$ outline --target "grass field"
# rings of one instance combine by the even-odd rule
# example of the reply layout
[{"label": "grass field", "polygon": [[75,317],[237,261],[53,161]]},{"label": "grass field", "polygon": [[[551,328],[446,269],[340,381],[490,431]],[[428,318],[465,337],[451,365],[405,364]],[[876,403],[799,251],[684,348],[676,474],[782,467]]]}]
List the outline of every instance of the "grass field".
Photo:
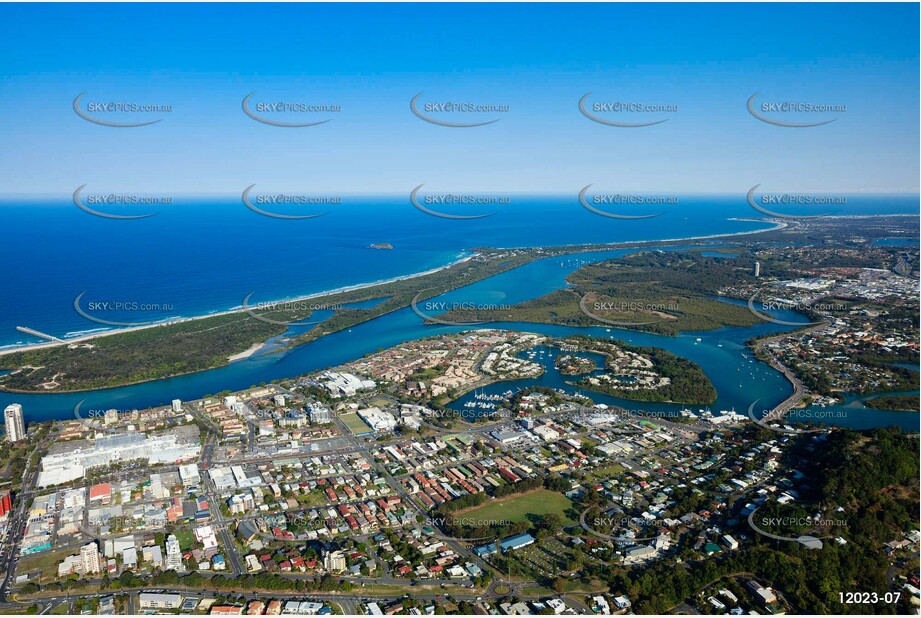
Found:
[{"label": "grass field", "polygon": [[366,433],[371,431],[371,427],[360,418],[357,413],[348,413],[339,417],[352,433],[356,435]]},{"label": "grass field", "polygon": [[180,544],[180,548],[184,551],[191,549],[196,543],[194,533],[190,530],[180,529],[173,532]]},{"label": "grass field", "polygon": [[571,501],[562,494],[545,489],[540,489],[536,491],[490,500],[484,504],[463,512],[464,517],[471,517],[484,520],[517,522],[528,521],[528,515],[543,515],[553,513],[560,515],[568,523],[574,523],[565,516],[565,511],[571,507]]},{"label": "grass field", "polygon": [[[412,588],[413,594],[440,594],[444,595],[455,594],[476,594],[484,591],[480,588],[468,589],[461,585],[445,582],[445,586],[441,587],[440,583],[430,583],[420,584]],[[368,584],[364,586],[356,585],[351,592],[370,596],[397,596],[407,593],[406,585],[372,584]]]},{"label": "grass field", "polygon": [[623,474],[624,468],[618,464],[614,464],[609,466],[603,467],[593,471],[588,475],[592,479],[602,481],[617,477]]},{"label": "grass field", "polygon": [[67,550],[56,550],[22,558],[17,566],[17,574],[23,574],[38,571],[42,572],[41,578],[43,582],[47,578],[56,578],[57,574],[57,565],[67,556],[75,552]]}]

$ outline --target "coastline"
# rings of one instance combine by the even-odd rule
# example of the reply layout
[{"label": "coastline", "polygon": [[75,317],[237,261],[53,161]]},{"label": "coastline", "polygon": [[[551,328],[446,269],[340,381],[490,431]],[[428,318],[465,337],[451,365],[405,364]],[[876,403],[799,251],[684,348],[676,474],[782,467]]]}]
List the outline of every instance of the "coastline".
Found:
[{"label": "coastline", "polygon": [[[248,311],[240,304],[229,309],[187,317],[166,318],[158,322],[94,332],[58,342],[52,341],[0,349],[0,357],[7,355],[74,344],[89,342],[102,337],[215,317],[240,313]],[[297,302],[307,301],[340,293],[358,291],[380,285],[407,280],[433,274],[470,260],[480,254],[477,250],[471,250],[470,255],[459,258],[445,265],[424,271],[369,282],[350,285],[300,296],[289,297],[267,301],[271,303]],[[677,238],[612,242],[599,245],[561,245],[552,247],[561,250],[592,246],[615,247],[647,245],[651,244],[728,238],[779,230],[789,226],[787,222],[752,218],[731,218],[730,221],[748,221],[762,223],[773,223],[772,227],[756,230]],[[497,247],[497,249],[534,249],[551,247]],[[230,357],[231,362],[245,358],[241,353]]]},{"label": "coastline", "polygon": [[[61,341],[50,341],[0,349],[0,357],[13,354],[89,342],[103,337],[227,315],[238,314],[248,310],[241,305],[228,309],[188,317],[166,318],[158,322],[94,332]],[[552,247],[559,250],[573,249],[578,250],[585,247],[609,247],[642,246],[652,244],[730,238],[779,230],[789,227],[790,223],[754,218],[731,218],[730,221],[748,221],[762,223],[773,223],[772,227],[756,230],[676,238],[647,240],[621,241],[596,245],[561,245]],[[436,273],[468,261],[480,254],[477,250],[470,250],[470,254],[439,267],[414,273],[368,282],[350,285],[305,295],[276,299],[268,302],[276,303],[308,301],[336,294],[357,291],[391,283],[408,280]],[[248,350],[229,357],[230,362],[241,360],[257,352]],[[541,247],[496,247],[496,249],[528,249],[551,248],[543,246]]]},{"label": "coastline", "polygon": [[[154,323],[94,332],[58,342],[59,341],[30,344],[0,350],[0,356],[79,343],[83,343],[104,337],[130,332],[155,328],[181,323],[246,312],[248,310],[241,305],[228,309],[187,317],[168,318]],[[469,255],[455,260],[445,265],[428,270],[375,281],[350,285],[300,296],[282,298],[266,302],[273,303],[298,302],[311,300],[335,294],[356,291],[396,282],[408,280],[436,273],[468,261],[477,256],[479,252],[473,251]],[[235,360],[239,360],[246,357],[239,354],[229,357]]]},{"label": "coastline", "polygon": [[[791,223],[774,218],[732,217],[728,221],[742,221],[771,224],[771,227],[755,230],[663,239],[620,241],[605,243],[503,247],[485,247],[486,249],[507,250],[542,249],[554,249],[562,252],[597,251],[606,248],[635,247],[639,248],[669,243],[730,238],[776,231],[790,227]],[[241,304],[227,309],[185,317],[164,318],[155,322],[104,330],[98,329],[67,339],[18,345],[14,344],[0,347],[0,357],[17,353],[89,342],[98,338],[146,329],[172,325],[180,323],[239,313],[247,310]],[[357,291],[399,281],[408,280],[438,272],[469,260],[481,253],[476,249],[468,249],[470,254],[438,267],[424,271],[368,282],[349,285],[300,296],[291,296],[264,302],[277,303],[306,301],[341,293]],[[912,213],[885,213],[881,214],[829,215],[821,218],[838,219],[862,219],[882,217],[918,217]],[[235,361],[241,359],[234,356]]]},{"label": "coastline", "polygon": [[774,221],[765,219],[732,217],[726,220],[733,221],[748,221],[762,223],[772,223],[772,227],[755,230],[717,234],[675,238],[644,240],[619,241],[607,243],[595,243],[568,245],[549,245],[505,247],[495,247],[496,249],[511,250],[536,249],[556,249],[560,250],[572,248],[577,250],[584,247],[586,251],[599,250],[587,247],[609,247],[613,248],[637,246],[661,243],[667,243],[727,238],[775,231],[787,228],[790,224],[783,221]]}]

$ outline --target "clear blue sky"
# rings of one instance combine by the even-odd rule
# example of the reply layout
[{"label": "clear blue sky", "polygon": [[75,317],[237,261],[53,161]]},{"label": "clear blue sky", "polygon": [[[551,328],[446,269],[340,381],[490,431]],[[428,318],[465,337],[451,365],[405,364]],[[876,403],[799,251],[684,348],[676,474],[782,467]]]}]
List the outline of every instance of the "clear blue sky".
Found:
[{"label": "clear blue sky", "polygon": [[[919,183],[919,8],[917,4],[816,4],[352,5],[0,4],[4,35],[0,60],[0,86],[6,110],[0,116],[2,193],[67,193],[82,184],[113,190],[238,194],[245,185],[349,193],[404,193],[420,183],[448,190],[570,193],[591,182],[609,189],[673,192],[742,192],[760,182],[766,189],[843,192],[917,192]],[[343,106],[332,122],[313,128],[284,129],[262,125],[242,115],[240,101],[252,90],[263,100],[292,99]],[[828,126],[805,129],[779,128],[753,119],[744,108],[747,98],[759,90],[766,99],[846,104],[848,111]],[[158,125],[124,130],[97,126],[76,117],[70,105],[81,91],[91,99],[167,103],[174,108]],[[421,90],[429,100],[457,100],[510,105],[500,122],[484,127],[457,130],[424,123],[409,112],[409,100]],[[591,90],[597,99],[679,105],[666,124],[640,129],[610,128],[587,120],[577,111],[578,98]]]}]

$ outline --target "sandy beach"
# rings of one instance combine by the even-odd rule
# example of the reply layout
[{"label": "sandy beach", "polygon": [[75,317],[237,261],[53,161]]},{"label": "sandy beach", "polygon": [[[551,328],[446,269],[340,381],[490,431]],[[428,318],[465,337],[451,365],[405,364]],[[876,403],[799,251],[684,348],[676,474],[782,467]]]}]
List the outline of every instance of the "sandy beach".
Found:
[{"label": "sandy beach", "polygon": [[[0,356],[27,351],[89,342],[93,340],[122,333],[154,328],[158,328],[179,323],[210,318],[218,316],[241,313],[247,311],[241,304],[228,310],[218,311],[201,315],[168,319],[152,324],[147,324],[102,331],[67,339],[62,341],[50,341],[46,343],[38,343],[0,350]],[[360,290],[376,286],[420,277],[435,273],[465,262],[475,257],[474,253],[439,267],[411,274],[376,281],[337,288],[306,295],[268,301],[268,303],[286,303],[306,301],[335,294]],[[239,360],[255,353],[253,349],[233,356],[230,360]],[[247,309],[252,312],[252,308]]]},{"label": "sandy beach", "polygon": [[[174,318],[155,323],[96,332],[61,341],[51,341],[0,350],[0,356],[28,351],[90,342],[97,339],[122,333],[154,328],[158,328],[174,324],[248,311],[241,305],[230,309],[196,316]],[[412,274],[342,287],[301,296],[268,301],[280,303],[307,301],[340,293],[358,291],[380,285],[417,278],[439,272],[470,260],[478,254],[473,253],[443,266]],[[754,234],[786,228],[790,224],[780,221],[769,221],[751,218],[733,218],[737,221],[751,221],[761,223],[774,223],[773,227],[756,230],[721,234],[665,239],[626,241],[603,244],[607,247],[616,247],[655,243],[663,243],[681,241],[692,241],[734,237]],[[259,350],[255,345],[249,349],[228,358],[230,362],[249,357]],[[563,245],[555,248],[577,247],[582,245]],[[531,247],[517,247],[522,249]]]},{"label": "sandy beach", "polygon": [[232,355],[228,357],[228,362],[232,363],[236,361],[244,359],[249,357],[256,353],[267,345],[263,343],[254,343],[251,347],[244,351],[237,354]]}]

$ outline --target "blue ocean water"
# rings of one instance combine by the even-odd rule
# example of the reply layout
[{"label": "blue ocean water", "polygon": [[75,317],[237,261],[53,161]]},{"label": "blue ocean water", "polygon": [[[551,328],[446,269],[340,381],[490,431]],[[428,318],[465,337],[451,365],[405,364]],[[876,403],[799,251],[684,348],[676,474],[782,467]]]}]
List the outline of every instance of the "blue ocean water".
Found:
[{"label": "blue ocean water", "polygon": [[[420,272],[448,264],[478,247],[522,247],[664,239],[750,231],[768,227],[766,222],[731,220],[759,215],[740,197],[682,197],[679,204],[664,206],[626,206],[609,210],[622,212],[661,211],[664,215],[649,219],[627,220],[602,217],[583,208],[574,195],[562,197],[510,196],[511,204],[496,206],[453,206],[440,209],[450,213],[496,213],[478,220],[449,220],[426,214],[413,207],[406,196],[380,198],[344,197],[342,205],[278,207],[275,212],[329,212],[323,217],[297,221],[268,218],[248,210],[239,198],[175,198],[171,205],[96,208],[121,214],[160,212],[156,216],[135,220],[115,220],[96,217],[79,210],[67,195],[56,199],[6,200],[0,203],[0,228],[6,232],[0,247],[0,263],[4,264],[3,293],[0,297],[0,348],[42,341],[15,329],[20,325],[63,338],[109,328],[79,315],[74,308],[74,298],[85,292],[79,303],[83,310],[100,303],[136,303],[144,309],[118,311],[107,309],[87,312],[106,320],[136,323],[205,314],[237,307],[252,292],[251,303],[283,299]],[[868,197],[853,198],[845,208],[851,214],[917,212],[916,197]],[[394,250],[368,248],[373,243],[391,243]]]},{"label": "blue ocean water", "polygon": [[[253,300],[282,298],[420,271],[446,263],[475,246],[522,246],[664,238],[732,232],[761,224],[718,219],[738,208],[730,199],[700,199],[696,216],[679,213],[658,217],[655,226],[637,230],[638,221],[610,220],[593,214],[588,225],[580,210],[559,199],[535,200],[530,206],[531,217],[521,214],[520,225],[497,231],[480,220],[459,222],[435,218],[392,200],[380,200],[356,209],[367,216],[353,216],[354,225],[340,231],[326,222],[328,235],[306,232],[304,225],[321,219],[297,222],[268,219],[245,211],[226,216],[233,225],[216,225],[206,218],[234,205],[203,203],[183,216],[197,221],[197,225],[162,226],[156,234],[129,233],[133,224],[159,220],[113,221],[40,206],[8,205],[0,211],[10,224],[34,219],[37,208],[47,209],[49,234],[34,233],[28,242],[19,236],[2,249],[12,291],[2,295],[2,323],[11,329],[21,323],[58,336],[64,329],[87,328],[86,320],[73,311],[73,296],[83,290],[112,290],[110,298],[144,294],[142,301],[185,298],[191,315],[236,306],[247,293],[258,291]],[[465,330],[472,327],[426,324],[409,307],[283,353],[274,348],[218,369],[142,384],[85,393],[29,394],[0,393],[0,406],[20,402],[29,421],[71,417],[78,402],[91,408],[127,410],[165,404],[174,398],[192,399],[227,389],[234,390],[347,362],[378,349],[435,334]],[[715,409],[745,410],[756,399],[760,408],[770,409],[790,394],[791,386],[778,372],[750,357],[744,343],[750,337],[792,328],[770,323],[668,337],[613,328],[577,328],[521,323],[494,326],[561,336],[576,333],[620,339],[633,344],[662,347],[700,364],[719,391]],[[585,263],[622,256],[626,250],[607,250],[543,259],[440,296],[437,301],[512,304],[567,286],[565,277]],[[846,415],[836,423],[856,427],[894,424],[917,430],[918,415],[871,410],[849,400]],[[681,406],[623,402],[624,407],[657,410]],[[770,312],[786,321],[807,320],[790,311]],[[395,250],[368,250],[370,242],[391,242]],[[114,231],[105,240],[96,226]],[[467,223],[479,223],[463,234],[458,231]],[[914,206],[893,202],[889,208]],[[565,211],[577,222],[559,214]]]},{"label": "blue ocean water", "polygon": [[[83,393],[35,394],[0,393],[0,407],[15,402],[22,403],[28,421],[73,418],[75,406],[82,403],[82,409],[108,409],[131,410],[166,404],[173,398],[194,399],[227,389],[235,390],[340,364],[376,350],[432,335],[462,331],[475,327],[428,324],[409,307],[287,351],[270,350],[217,369],[141,384]],[[759,408],[769,409],[791,394],[791,386],[780,373],[752,358],[744,342],[754,336],[784,331],[794,327],[765,322],[748,328],[726,328],[671,337],[606,327],[578,328],[526,323],[503,323],[480,325],[474,328],[491,326],[561,336],[578,333],[622,340],[637,345],[662,347],[698,363],[712,380],[719,394],[712,410],[733,409],[742,412],[755,400]],[[584,263],[622,256],[625,250],[614,250],[543,259],[438,297],[438,302],[513,303],[533,298],[566,286],[565,277]],[[835,423],[855,427],[898,425],[910,430],[918,427],[918,414],[868,410],[859,405],[852,405]],[[671,404],[641,404],[602,396],[595,399],[603,403],[618,403],[629,409],[675,412],[683,406]],[[789,311],[769,311],[777,318],[793,322],[806,318]],[[510,387],[507,382],[488,387],[500,393]],[[553,378],[549,372],[541,381]]]}]

